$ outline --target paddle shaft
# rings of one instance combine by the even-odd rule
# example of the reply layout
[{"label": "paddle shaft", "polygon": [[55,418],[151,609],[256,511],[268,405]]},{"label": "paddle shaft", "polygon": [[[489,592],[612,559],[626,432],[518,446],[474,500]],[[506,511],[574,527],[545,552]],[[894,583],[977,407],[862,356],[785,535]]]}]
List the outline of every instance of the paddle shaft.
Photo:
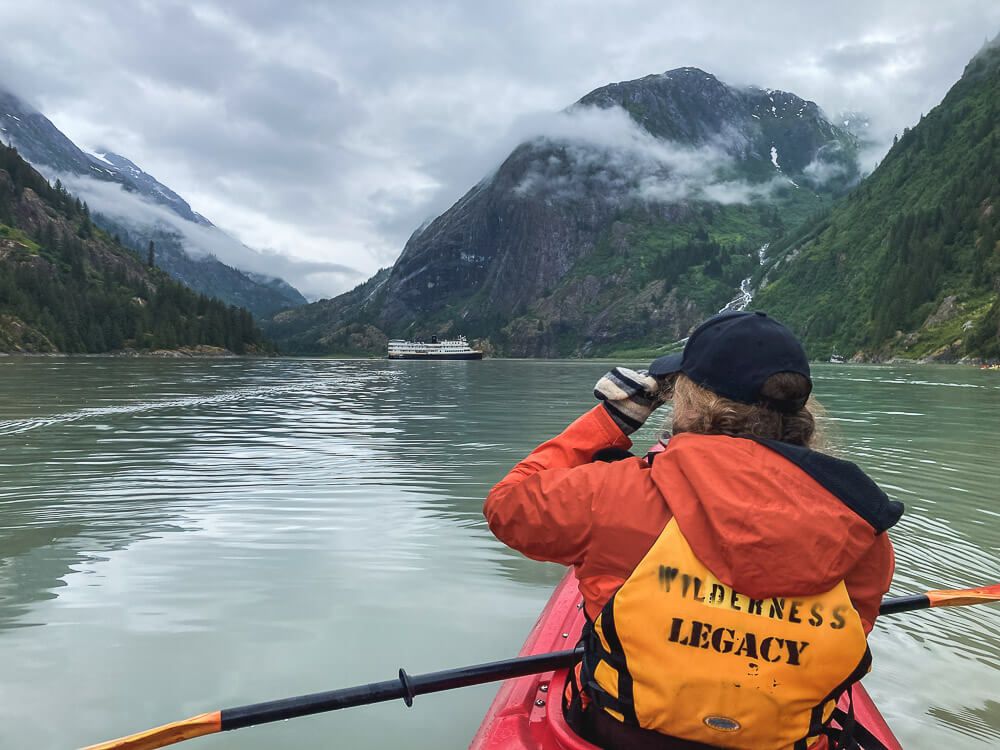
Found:
[{"label": "paddle shaft", "polygon": [[922,594],[885,599],[880,606],[880,615],[895,614],[920,609],[968,605],[995,602],[1000,602],[1000,584],[995,584],[991,586],[956,590],[933,590]]},{"label": "paddle shaft", "polygon": [[533,655],[413,676],[409,676],[402,669],[398,679],[227,709],[221,711],[221,731],[345,708],[399,699],[411,704],[414,696],[443,691],[538,673],[570,666],[580,657],[576,650],[564,651]]},{"label": "paddle shaft", "polygon": [[884,600],[880,606],[879,615],[889,615],[921,609],[925,609],[931,607],[931,603],[926,593],[915,595],[898,597]]},{"label": "paddle shaft", "polygon": [[[202,715],[126,737],[91,746],[83,750],[152,750],[198,736],[346,708],[400,699],[411,705],[415,696],[524,676],[572,666],[580,657],[583,647],[577,649],[526,656],[413,676],[408,676],[402,668],[397,679],[232,708]],[[1000,601],[1000,583],[992,586],[972,589],[932,591],[923,594],[885,599],[880,606],[880,615],[887,615],[934,607],[967,605]]]}]

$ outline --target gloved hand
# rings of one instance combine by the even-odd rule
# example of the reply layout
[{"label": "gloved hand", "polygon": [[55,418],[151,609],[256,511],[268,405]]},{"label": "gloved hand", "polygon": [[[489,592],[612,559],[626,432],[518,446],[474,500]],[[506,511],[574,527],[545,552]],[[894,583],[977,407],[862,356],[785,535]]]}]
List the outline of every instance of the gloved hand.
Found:
[{"label": "gloved hand", "polygon": [[635,371],[628,368],[616,367],[600,379],[595,386],[594,393],[612,418],[627,436],[640,428],[654,410],[664,403],[670,394],[669,390],[661,390],[662,382],[651,376],[645,370]]}]

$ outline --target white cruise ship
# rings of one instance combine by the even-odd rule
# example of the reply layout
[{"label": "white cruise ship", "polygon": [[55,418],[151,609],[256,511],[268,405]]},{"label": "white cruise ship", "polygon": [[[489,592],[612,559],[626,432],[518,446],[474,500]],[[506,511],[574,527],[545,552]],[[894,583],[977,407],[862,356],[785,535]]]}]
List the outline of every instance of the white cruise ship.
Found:
[{"label": "white cruise ship", "polygon": [[455,339],[444,339],[440,340],[436,337],[432,337],[430,342],[410,341],[395,339],[388,341],[388,359],[425,360],[478,360],[483,358],[483,352],[472,349],[463,335]]}]

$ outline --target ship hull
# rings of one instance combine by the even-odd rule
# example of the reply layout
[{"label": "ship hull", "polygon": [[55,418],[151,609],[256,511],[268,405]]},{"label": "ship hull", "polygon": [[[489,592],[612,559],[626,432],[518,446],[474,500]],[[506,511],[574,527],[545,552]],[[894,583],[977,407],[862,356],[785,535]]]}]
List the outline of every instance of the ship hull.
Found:
[{"label": "ship hull", "polygon": [[484,357],[482,352],[461,352],[459,353],[437,354],[420,354],[416,353],[408,354],[389,354],[387,359],[394,360],[480,360]]}]

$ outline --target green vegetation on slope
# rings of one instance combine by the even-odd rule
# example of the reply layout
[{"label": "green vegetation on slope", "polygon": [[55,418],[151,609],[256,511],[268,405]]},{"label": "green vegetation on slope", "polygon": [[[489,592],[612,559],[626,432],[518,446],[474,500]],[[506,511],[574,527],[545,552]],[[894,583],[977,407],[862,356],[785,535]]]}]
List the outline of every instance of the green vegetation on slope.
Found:
[{"label": "green vegetation on slope", "polygon": [[15,149],[0,145],[0,351],[104,352],[123,348],[164,349],[200,345],[222,347],[238,353],[260,351],[267,348],[249,313],[193,292],[156,269],[145,266],[139,258],[92,225],[88,209],[58,184],[53,187],[18,155]]},{"label": "green vegetation on slope", "polygon": [[[426,330],[445,330],[460,319],[461,332],[504,353],[522,355],[532,350],[525,343],[542,340],[549,356],[605,356],[624,349],[658,347],[670,342],[672,324],[682,330],[728,303],[740,285],[758,266],[758,250],[763,244],[783,235],[787,221],[796,222],[799,217],[829,205],[830,198],[807,190],[788,189],[768,200],[729,205],[701,202],[667,208],[668,215],[637,209],[625,210],[599,235],[594,251],[581,257],[556,285],[531,304],[514,311],[514,316],[502,315],[489,304],[484,289],[471,296],[456,299],[420,322]],[[581,330],[585,331],[588,343],[581,349]],[[406,329],[392,334],[410,335]]]},{"label": "green vegetation on slope", "polygon": [[754,303],[790,324],[803,336],[812,356],[825,357],[835,350],[877,358],[892,356],[925,357],[952,360],[963,356],[1000,357],[1000,337],[997,326],[1000,285],[1000,257],[997,246],[1000,223],[1000,50],[995,46],[978,54],[940,105],[903,134],[873,174],[829,212],[808,222],[771,248],[771,261],[758,275],[764,286]]},{"label": "green vegetation on slope", "polygon": [[[789,188],[767,200],[758,200],[750,204],[694,203],[670,220],[639,213],[626,214],[602,236],[594,253],[580,260],[552,295],[553,305],[544,300],[536,307],[544,312],[575,303],[570,294],[579,287],[581,278],[610,279],[596,294],[578,301],[586,313],[604,318],[609,331],[631,330],[630,336],[593,337],[586,356],[606,356],[628,350],[650,351],[669,344],[671,335],[668,319],[686,315],[690,319],[676,328],[677,338],[685,334],[688,326],[730,303],[741,282],[757,270],[760,246],[782,236],[788,223],[795,224],[804,216],[829,205],[830,198],[810,191]],[[579,352],[579,337],[570,326],[558,334],[558,354],[565,357]]]}]

